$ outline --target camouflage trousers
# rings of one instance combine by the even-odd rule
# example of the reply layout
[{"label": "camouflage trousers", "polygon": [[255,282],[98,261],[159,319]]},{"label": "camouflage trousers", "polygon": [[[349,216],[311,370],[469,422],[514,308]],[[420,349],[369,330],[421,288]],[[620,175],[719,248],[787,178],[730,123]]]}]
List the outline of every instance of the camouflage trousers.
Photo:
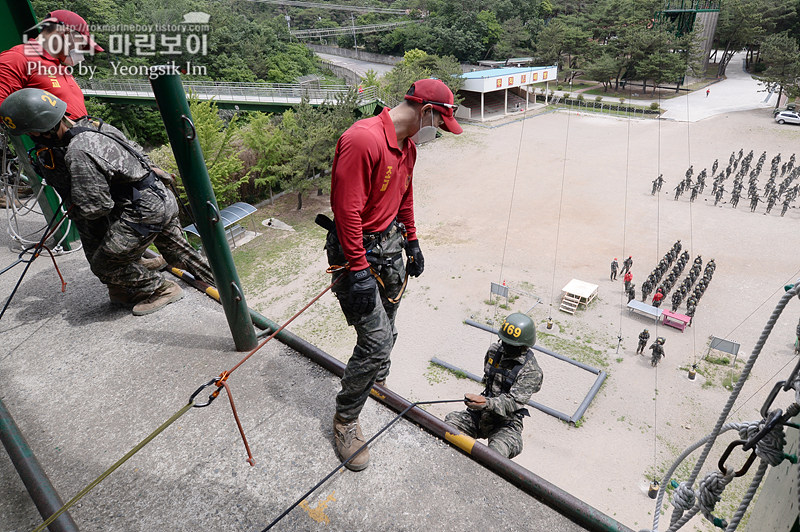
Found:
[{"label": "camouflage trousers", "polygon": [[[402,254],[405,238],[395,226],[384,238],[378,237],[378,242],[369,240],[375,236],[365,235],[365,248],[371,251],[368,256],[373,257],[371,268],[378,281],[375,307],[369,314],[359,314],[348,306],[348,295],[350,288],[347,269],[333,272],[332,280],[342,279],[332,288],[348,324],[354,327],[357,335],[357,341],[340,383],[342,387],[336,398],[336,412],[343,420],[350,421],[358,417],[376,380],[383,380],[387,378],[391,364],[390,355],[397,337],[395,318],[405,278],[405,265]],[[329,233],[325,246],[330,265],[344,265],[346,260],[335,233]]]},{"label": "camouflage trousers", "polygon": [[488,438],[488,446],[502,455],[512,459],[522,451],[523,446],[522,437],[523,423],[521,417],[506,418],[486,412],[467,410],[465,411],[456,411],[448,413],[445,418],[445,422],[457,428],[472,438]]},{"label": "camouflage trousers", "polygon": [[[147,269],[138,261],[150,244],[154,244],[169,264],[188,271],[196,277],[210,284],[214,283],[212,272],[204,260],[184,239],[177,215],[177,204],[173,195],[159,184],[160,189],[155,191],[145,191],[135,207],[135,218],[125,211],[122,216],[109,220],[88,220],[77,225],[92,272],[105,284],[121,287],[131,295],[154,292],[165,282],[161,274]],[[101,233],[105,223],[107,229]]]}]

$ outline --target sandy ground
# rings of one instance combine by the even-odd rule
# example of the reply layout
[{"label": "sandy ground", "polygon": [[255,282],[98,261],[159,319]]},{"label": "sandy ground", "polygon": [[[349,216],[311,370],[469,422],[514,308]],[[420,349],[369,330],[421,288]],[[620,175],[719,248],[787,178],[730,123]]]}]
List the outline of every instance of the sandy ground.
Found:
[{"label": "sandy ground", "polygon": [[[697,173],[718,158],[724,168],[732,150],[767,151],[767,164],[780,151],[784,161],[800,144],[800,128],[776,125],[767,109],[726,114],[689,124],[667,121],[637,121],[556,112],[492,128],[466,126],[461,137],[447,136],[420,148],[415,179],[416,218],[427,267],[422,277],[411,281],[397,318],[398,335],[389,386],[412,400],[460,397],[465,391],[478,392],[480,386],[428,366],[432,355],[479,374],[483,355],[494,336],[463,324],[465,317],[496,324],[511,310],[530,310],[542,333],[539,343],[606,369],[608,379],[577,428],[535,410],[525,422],[524,449],[517,462],[634,529],[650,526],[654,504],[645,493],[654,472],[663,472],[686,446],[709,433],[728,395],[721,382],[727,371],[703,362],[696,382],[688,381],[685,368],[704,356],[710,334],[742,343],[741,357],[749,355],[785,284],[800,275],[796,253],[800,240],[797,208],[781,219],[779,207],[766,216],[763,207],[753,214],[744,202],[735,211],[727,203],[714,207],[709,188],[694,204],[667,195],[692,163]],[[610,260],[633,255],[634,281],[638,286],[677,238],[693,257],[714,258],[719,268],[699,305],[693,326],[683,333],[626,311],[621,281],[609,281]],[[787,376],[795,362],[792,347],[799,306],[795,300],[778,323],[735,406],[732,420],[753,420],[773,383]],[[300,307],[299,303],[325,286],[322,240],[318,234],[307,247],[306,267],[292,273],[281,288],[268,280],[247,300],[273,319],[285,319]],[[327,295],[292,326],[293,331],[345,361],[355,341],[331,295]],[[534,400],[572,414],[595,379],[587,373],[540,355],[545,384]],[[599,298],[573,316],[557,311],[562,286],[574,278],[599,285]],[[637,334],[645,327],[666,338],[666,359],[654,370],[645,357],[635,355]],[[522,292],[507,311],[487,303],[491,282],[502,282]],[[720,508],[729,518],[746,485],[731,486]],[[661,195],[650,196],[650,182],[661,172],[667,179]],[[557,326],[548,332],[543,326],[550,312]],[[448,408],[431,409],[443,418]],[[695,517],[696,529],[708,529]],[[617,354],[617,334],[624,338]]]}]

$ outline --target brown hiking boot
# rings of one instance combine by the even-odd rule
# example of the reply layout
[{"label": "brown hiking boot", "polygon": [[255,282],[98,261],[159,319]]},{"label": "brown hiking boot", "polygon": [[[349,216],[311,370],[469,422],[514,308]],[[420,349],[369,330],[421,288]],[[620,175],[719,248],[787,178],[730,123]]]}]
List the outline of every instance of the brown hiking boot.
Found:
[{"label": "brown hiking boot", "polygon": [[138,262],[144,267],[149,270],[153,271],[157,271],[163,269],[167,264],[166,260],[160,255],[152,258],[141,257]]},{"label": "brown hiking boot", "polygon": [[131,293],[124,287],[117,285],[107,285],[110,300],[112,304],[123,307],[130,308],[147,298],[150,295],[146,293]]},{"label": "brown hiking boot", "polygon": [[[358,451],[366,442],[361,430],[358,419],[348,422],[342,419],[336,413],[333,423],[336,451],[341,461],[344,462]],[[353,471],[359,471],[363,470],[368,466],[369,460],[369,449],[366,447],[344,466]]]},{"label": "brown hiking boot", "polygon": [[169,304],[182,299],[184,295],[183,291],[179,285],[172,281],[165,280],[163,285],[146,299],[136,304],[133,308],[133,315],[140,316],[150,314],[159,310]]}]

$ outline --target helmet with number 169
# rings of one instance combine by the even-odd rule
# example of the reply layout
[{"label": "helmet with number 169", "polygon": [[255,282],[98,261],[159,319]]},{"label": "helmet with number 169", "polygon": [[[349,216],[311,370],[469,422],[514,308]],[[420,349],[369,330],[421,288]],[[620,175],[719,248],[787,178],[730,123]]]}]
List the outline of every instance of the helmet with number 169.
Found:
[{"label": "helmet with number 169", "polygon": [[65,114],[67,107],[66,103],[48,92],[38,88],[24,88],[9,95],[0,106],[0,120],[8,133],[16,136],[33,133],[45,133],[57,126]]},{"label": "helmet with number 169", "polygon": [[535,325],[530,317],[522,313],[513,313],[506,318],[499,330],[499,338],[504,342],[510,345],[532,347],[536,341],[536,330]]}]

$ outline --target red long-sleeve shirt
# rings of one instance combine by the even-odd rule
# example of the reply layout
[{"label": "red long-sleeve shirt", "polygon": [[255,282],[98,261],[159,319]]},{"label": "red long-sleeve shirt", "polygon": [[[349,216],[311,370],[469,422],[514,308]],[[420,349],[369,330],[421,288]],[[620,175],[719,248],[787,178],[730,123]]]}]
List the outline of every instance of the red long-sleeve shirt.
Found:
[{"label": "red long-sleeve shirt", "polygon": [[38,88],[49,92],[63,101],[67,104],[67,116],[73,119],[79,118],[87,115],[83,93],[71,73],[71,68],[61,65],[58,59],[52,57],[42,49],[41,45],[35,41],[30,41],[0,53],[0,104],[12,93],[23,88]]},{"label": "red long-sleeve shirt", "polygon": [[412,175],[416,157],[416,147],[411,139],[406,138],[402,150],[397,143],[396,132],[388,110],[384,109],[379,116],[361,120],[352,125],[339,139],[332,168],[331,203],[339,240],[352,270],[357,271],[368,267],[363,244],[363,234],[384,231],[395,218],[405,225],[409,240],[416,240],[416,230],[414,221]]}]

